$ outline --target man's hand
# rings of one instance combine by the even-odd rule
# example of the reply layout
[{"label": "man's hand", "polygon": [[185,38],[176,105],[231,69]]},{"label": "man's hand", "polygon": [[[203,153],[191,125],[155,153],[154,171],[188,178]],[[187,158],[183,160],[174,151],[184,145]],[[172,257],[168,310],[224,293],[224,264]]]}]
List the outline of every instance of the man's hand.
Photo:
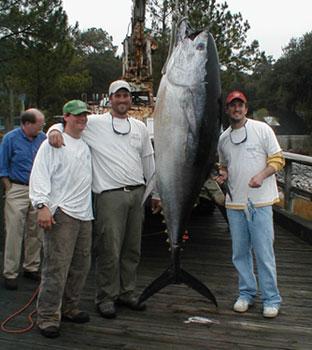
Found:
[{"label": "man's hand", "polygon": [[54,130],[52,130],[49,134],[48,138],[50,145],[56,148],[62,148],[60,147],[65,146],[64,140],[62,134],[61,135],[60,131]]},{"label": "man's hand", "polygon": [[261,173],[258,174],[252,177],[250,181],[249,182],[249,187],[253,188],[257,188],[261,187],[264,179]]},{"label": "man's hand", "polygon": [[43,207],[42,209],[38,209],[37,218],[39,226],[45,229],[46,230],[51,230],[52,226],[52,224],[54,224],[56,223],[50,211],[47,207]]},{"label": "man's hand", "polygon": [[228,173],[227,170],[221,169],[219,171],[219,175],[214,177],[213,176],[213,180],[214,180],[220,185],[221,185],[226,181],[228,177]]},{"label": "man's hand", "polygon": [[12,184],[9,178],[7,177],[2,177],[2,181],[4,185],[5,192],[5,196],[6,195],[8,191],[12,188]]},{"label": "man's hand", "polygon": [[160,200],[156,199],[152,199],[151,202],[151,204],[152,214],[156,214],[160,212],[161,211]]},{"label": "man's hand", "polygon": [[274,167],[270,165],[267,165],[266,168],[251,178],[248,185],[253,188],[257,188],[261,187],[264,180],[265,179],[270,176],[274,174],[276,172]]}]

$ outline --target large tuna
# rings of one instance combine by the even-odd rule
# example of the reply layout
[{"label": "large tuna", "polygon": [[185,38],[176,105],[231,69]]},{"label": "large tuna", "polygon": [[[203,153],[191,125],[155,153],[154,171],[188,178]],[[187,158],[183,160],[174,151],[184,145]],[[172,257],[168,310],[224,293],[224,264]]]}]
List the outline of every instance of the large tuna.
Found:
[{"label": "large tuna", "polygon": [[172,45],[172,52],[166,64],[157,95],[154,117],[155,129],[154,137],[157,180],[171,247],[172,265],[145,289],[140,297],[140,303],[165,286],[171,283],[185,283],[207,297],[217,306],[216,299],[205,285],[180,267],[180,247],[183,235],[187,226],[192,209],[202,187],[216,161],[217,144],[220,131],[221,103],[221,95],[220,72],[218,56],[214,40],[208,29],[193,31],[185,18],[177,26],[176,42]]}]

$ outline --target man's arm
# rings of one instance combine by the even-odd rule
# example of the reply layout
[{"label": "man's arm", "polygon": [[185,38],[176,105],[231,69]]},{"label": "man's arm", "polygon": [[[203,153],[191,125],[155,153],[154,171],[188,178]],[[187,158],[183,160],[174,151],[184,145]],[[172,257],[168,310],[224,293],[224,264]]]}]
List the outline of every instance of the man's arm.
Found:
[{"label": "man's arm", "polygon": [[29,196],[33,206],[36,208],[39,203],[44,205],[40,210],[38,207],[37,215],[38,225],[46,230],[50,230],[53,224],[55,224],[52,214],[48,206],[51,190],[51,169],[53,168],[52,163],[53,162],[51,154],[52,149],[45,141],[40,148],[36,156],[30,176]]},{"label": "man's arm", "polygon": [[65,143],[62,134],[64,127],[62,123],[58,123],[53,125],[48,129],[47,135],[50,145],[56,148],[60,148],[63,146],[65,146]]},{"label": "man's arm", "polygon": [[[154,154],[151,154],[147,156],[142,158],[142,163],[144,176],[147,184],[151,181],[153,181],[153,177],[155,176],[155,167]],[[154,185],[152,191],[152,198],[151,205],[152,213],[155,214],[159,213],[161,211],[159,195],[156,183],[156,181],[154,181]]]},{"label": "man's arm", "polygon": [[1,179],[4,185],[5,190],[5,194],[6,193],[11,189],[12,185],[10,180],[9,177],[2,177]]},{"label": "man's arm", "polygon": [[283,168],[285,164],[285,160],[282,155],[282,152],[278,152],[268,157],[267,162],[267,164],[266,168],[251,178],[251,179],[248,185],[253,188],[260,188],[264,180],[265,179]]},{"label": "man's arm", "polygon": [[11,189],[12,185],[10,181],[9,174],[10,163],[12,146],[10,148],[9,142],[7,137],[5,136],[2,141],[0,147],[0,176],[4,186],[5,190],[5,192],[7,192]]},{"label": "man's arm", "polygon": [[263,183],[264,179],[274,174],[276,171],[274,167],[270,165],[267,165],[266,168],[251,178],[248,184],[250,186],[248,187],[257,188],[261,187],[262,183]]}]

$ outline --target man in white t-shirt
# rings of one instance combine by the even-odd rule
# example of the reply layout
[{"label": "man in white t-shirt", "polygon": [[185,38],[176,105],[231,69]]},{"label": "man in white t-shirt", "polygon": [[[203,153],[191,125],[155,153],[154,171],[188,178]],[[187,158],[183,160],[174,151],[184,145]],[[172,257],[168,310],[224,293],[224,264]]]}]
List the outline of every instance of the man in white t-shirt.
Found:
[{"label": "man in white t-shirt", "polygon": [[30,178],[30,198],[34,207],[38,210],[38,223],[44,230],[42,275],[38,300],[38,326],[42,335],[51,338],[59,337],[59,329],[61,318],[78,323],[83,323],[89,321],[89,314],[79,310],[78,305],[91,263],[91,220],[93,219],[91,194],[92,172],[91,155],[89,146],[79,137],[86,125],[89,112],[85,103],[78,100],[73,100],[65,104],[63,108],[65,125],[63,137],[67,147],[53,148],[47,141],[43,142],[36,156]]},{"label": "man in white t-shirt", "polygon": [[279,201],[275,176],[275,172],[283,168],[284,162],[279,144],[273,131],[266,123],[246,118],[248,109],[247,100],[243,93],[239,91],[232,91],[226,99],[226,111],[230,120],[230,126],[221,135],[218,148],[219,160],[221,165],[220,174],[216,179],[220,185],[227,179],[231,195],[226,195],[226,207],[232,239],[232,260],[239,275],[239,295],[232,309],[238,312],[246,312],[253,303],[257,295],[257,283],[254,272],[253,265],[252,248],[255,254],[257,265],[259,286],[263,303],[263,316],[271,318],[278,316],[281,300],[277,284],[275,256],[273,247],[274,237],[272,210],[272,205]]},{"label": "man in white t-shirt", "polygon": [[[95,253],[96,277],[97,287],[95,300],[99,312],[103,317],[112,318],[116,316],[116,304],[127,306],[134,310],[145,310],[145,304],[138,304],[138,299],[135,295],[136,273],[140,258],[141,236],[143,216],[142,200],[145,186],[152,178],[155,172],[154,153],[147,128],[143,122],[128,116],[128,111],[131,105],[131,88],[126,81],[118,80],[111,83],[109,89],[110,112],[103,115],[89,115],[88,124],[81,136],[91,149],[93,172],[93,179],[92,190],[94,194],[95,216],[95,231],[93,244]],[[54,127],[49,133],[49,142],[59,148],[64,142]],[[152,201],[152,208],[156,214],[159,209],[159,200],[156,196]]]}]

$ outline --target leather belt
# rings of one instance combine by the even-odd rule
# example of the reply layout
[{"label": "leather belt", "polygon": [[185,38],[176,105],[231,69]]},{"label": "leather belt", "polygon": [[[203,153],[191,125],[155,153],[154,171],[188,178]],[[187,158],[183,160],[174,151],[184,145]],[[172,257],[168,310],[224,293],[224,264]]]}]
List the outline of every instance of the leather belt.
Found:
[{"label": "leather belt", "polygon": [[130,185],[119,188],[115,188],[110,190],[102,191],[104,192],[119,191],[130,192],[144,185],[140,184],[140,185],[128,186]]},{"label": "leather belt", "polygon": [[16,184],[22,185],[25,186],[29,186],[29,184],[27,183],[22,182],[22,181],[10,179],[10,182]]}]

